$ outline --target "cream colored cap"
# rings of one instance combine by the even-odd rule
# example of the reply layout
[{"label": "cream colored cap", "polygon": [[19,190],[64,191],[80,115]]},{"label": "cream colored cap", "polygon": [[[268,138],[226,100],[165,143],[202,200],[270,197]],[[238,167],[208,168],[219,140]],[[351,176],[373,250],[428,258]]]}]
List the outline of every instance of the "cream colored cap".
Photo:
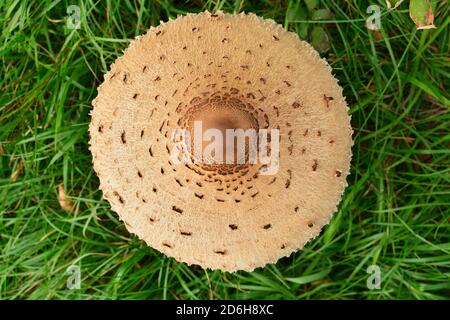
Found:
[{"label": "cream colored cap", "polygon": [[[132,42],[122,57],[118,58],[106,75],[95,100],[90,127],[90,148],[93,155],[94,168],[100,180],[100,188],[129,231],[145,241],[150,246],[179,261],[225,271],[252,270],[291,254],[319,234],[322,227],[329,222],[345,188],[351,159],[352,133],[346,102],[329,66],[310,45],[271,20],[265,20],[253,14],[230,14],[205,12],[180,17],[154,28]],[[278,173],[271,175],[260,175],[260,164],[227,165],[175,164],[169,158],[174,145],[171,134],[178,128],[192,129],[192,122],[204,116],[214,123],[214,117],[228,119],[256,129],[280,129],[280,156]]]}]

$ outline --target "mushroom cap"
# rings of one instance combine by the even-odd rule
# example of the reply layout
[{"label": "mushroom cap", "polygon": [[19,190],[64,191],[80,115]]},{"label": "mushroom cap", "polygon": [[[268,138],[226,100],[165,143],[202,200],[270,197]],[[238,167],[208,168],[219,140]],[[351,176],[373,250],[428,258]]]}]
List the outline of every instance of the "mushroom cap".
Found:
[{"label": "mushroom cap", "polygon": [[[100,180],[100,189],[129,231],[145,241],[150,246],[179,261],[225,271],[252,270],[291,254],[320,233],[322,227],[330,222],[345,188],[351,160],[352,132],[347,104],[327,62],[308,44],[272,21],[263,19],[253,14],[204,13],[189,14],[159,25],[133,41],[123,55],[114,62],[98,89],[98,95],[93,102],[92,117],[89,129],[94,168]],[[216,125],[213,119],[224,119],[239,127],[279,129],[279,169],[272,175],[260,175],[261,164],[222,165],[196,163],[190,164],[174,164],[170,159],[170,154],[175,145],[171,135],[178,127],[192,130],[192,122],[202,117]]]}]

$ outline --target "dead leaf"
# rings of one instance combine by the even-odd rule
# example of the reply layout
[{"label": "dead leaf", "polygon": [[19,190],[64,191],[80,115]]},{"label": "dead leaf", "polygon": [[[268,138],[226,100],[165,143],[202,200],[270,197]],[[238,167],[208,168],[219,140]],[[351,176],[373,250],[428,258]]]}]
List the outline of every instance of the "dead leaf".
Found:
[{"label": "dead leaf", "polygon": [[23,162],[23,160],[19,160],[18,164],[17,164],[16,168],[13,173],[12,173],[10,178],[12,182],[16,182],[21,173],[22,173],[24,165]]},{"label": "dead leaf", "polygon": [[395,9],[405,0],[386,0],[386,4],[388,9]]},{"label": "dead leaf", "polygon": [[434,24],[434,16],[433,12],[432,7],[429,0],[410,0],[410,16],[413,21],[418,29],[426,29],[437,28]]},{"label": "dead leaf", "polygon": [[61,207],[61,208],[67,212],[73,212],[74,210],[74,205],[73,201],[67,198],[65,192],[64,186],[63,185],[59,185],[58,188],[58,200]]},{"label": "dead leaf", "polygon": [[384,38],[383,37],[382,33],[378,30],[370,30],[370,32],[371,32],[373,36],[376,41],[380,41]]}]

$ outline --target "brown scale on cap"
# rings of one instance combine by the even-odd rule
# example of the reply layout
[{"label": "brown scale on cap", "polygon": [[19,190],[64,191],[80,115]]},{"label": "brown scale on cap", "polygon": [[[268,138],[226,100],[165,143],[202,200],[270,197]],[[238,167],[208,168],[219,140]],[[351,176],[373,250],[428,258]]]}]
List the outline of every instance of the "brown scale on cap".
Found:
[{"label": "brown scale on cap", "polygon": [[[226,271],[251,270],[289,255],[318,235],[322,227],[329,222],[345,188],[351,160],[352,132],[346,102],[329,66],[311,46],[272,21],[250,14],[204,13],[179,17],[152,29],[133,41],[122,57],[116,60],[98,90],[98,97],[94,100],[90,130],[90,148],[105,197],[131,232],[135,233],[149,245],[183,262]],[[204,128],[233,129],[280,129],[279,169],[272,175],[259,174],[264,165],[248,163],[248,147],[244,155],[244,164],[199,163],[175,164],[169,153],[176,144],[170,137],[176,128],[183,128],[192,133],[194,121],[202,120]]]}]

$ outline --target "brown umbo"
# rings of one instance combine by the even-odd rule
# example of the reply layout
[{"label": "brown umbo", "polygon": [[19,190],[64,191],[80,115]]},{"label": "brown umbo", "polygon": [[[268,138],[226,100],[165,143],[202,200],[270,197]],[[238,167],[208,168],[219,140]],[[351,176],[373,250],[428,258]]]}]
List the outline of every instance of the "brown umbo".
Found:
[{"label": "brown umbo", "polygon": [[[263,19],[253,14],[204,13],[189,14],[160,25],[134,40],[124,54],[113,63],[98,90],[98,97],[94,100],[90,128],[90,149],[93,155],[94,168],[100,180],[100,189],[129,231],[145,241],[148,245],[180,261],[223,271],[250,270],[278,260],[301,248],[320,233],[321,228],[329,222],[345,188],[351,159],[352,133],[347,105],[330,67],[311,46],[272,21]],[[260,175],[261,164],[174,164],[169,157],[174,144],[171,134],[178,128],[192,129],[193,121],[204,119],[213,127],[226,123],[227,127],[280,130],[279,170],[275,175]]]}]

